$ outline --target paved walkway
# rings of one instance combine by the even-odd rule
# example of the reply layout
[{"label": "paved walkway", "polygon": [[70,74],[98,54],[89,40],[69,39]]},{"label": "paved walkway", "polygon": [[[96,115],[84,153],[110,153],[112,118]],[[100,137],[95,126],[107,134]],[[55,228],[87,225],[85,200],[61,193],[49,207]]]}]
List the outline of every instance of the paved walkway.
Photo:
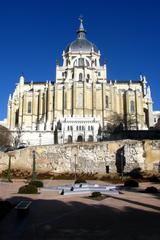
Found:
[{"label": "paved walkway", "polygon": [[[122,194],[108,197],[101,201],[97,201],[86,198],[83,196],[67,196],[59,195],[56,193],[46,192],[36,195],[20,195],[16,194],[18,187],[23,184],[22,181],[18,181],[12,184],[10,183],[6,185],[0,184],[0,198],[9,198],[10,201],[15,203],[22,199],[32,199],[32,204],[28,213],[24,216],[18,216],[15,208],[0,222],[0,240],[26,240],[30,239],[35,240],[66,239],[105,239],[114,240],[118,239],[129,240],[133,239],[136,240],[159,240],[160,232],[160,200],[159,196],[140,193],[125,192]],[[53,181],[45,181],[45,186],[50,186],[70,183],[70,181],[59,181],[56,183]],[[1,190],[5,191],[3,195]]]}]

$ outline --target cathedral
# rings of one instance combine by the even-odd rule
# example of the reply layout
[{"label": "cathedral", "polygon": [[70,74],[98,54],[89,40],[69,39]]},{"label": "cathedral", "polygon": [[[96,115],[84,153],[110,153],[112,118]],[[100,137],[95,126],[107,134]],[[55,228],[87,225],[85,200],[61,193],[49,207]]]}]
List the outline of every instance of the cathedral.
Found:
[{"label": "cathedral", "polygon": [[100,129],[107,129],[108,126],[117,122],[121,123],[124,129],[131,129],[136,130],[147,129],[153,126],[153,120],[152,101],[150,88],[147,84],[146,77],[142,75],[138,80],[121,81],[108,79],[107,74],[107,64],[100,65],[100,52],[96,45],[86,38],[86,32],[83,23],[83,19],[80,19],[80,25],[77,31],[77,38],[67,46],[63,53],[63,66],[56,62],[56,76],[54,81],[38,82],[27,82],[22,74],[13,94],[9,96],[8,106],[7,127],[15,134],[20,133],[21,142],[31,145],[59,144],[84,141],[98,141],[100,134]]}]

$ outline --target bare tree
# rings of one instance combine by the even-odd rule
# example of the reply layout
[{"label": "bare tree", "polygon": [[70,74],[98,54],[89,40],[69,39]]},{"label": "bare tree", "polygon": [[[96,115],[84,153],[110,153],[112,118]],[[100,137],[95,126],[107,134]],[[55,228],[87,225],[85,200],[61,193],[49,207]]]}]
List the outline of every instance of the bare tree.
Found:
[{"label": "bare tree", "polygon": [[154,127],[154,129],[159,130],[160,130],[160,118],[158,118],[158,120]]},{"label": "bare tree", "polygon": [[13,139],[13,144],[15,147],[16,149],[18,147],[21,142],[22,133],[22,129],[20,128],[18,128],[16,132],[16,134]]},{"label": "bare tree", "polygon": [[138,123],[136,118],[135,115],[128,115],[126,121],[125,122],[126,130],[138,130]]},{"label": "bare tree", "polygon": [[125,116],[121,114],[114,113],[110,118],[107,124],[104,128],[104,131],[107,131],[108,133],[112,133],[121,131],[126,130],[136,130],[137,128],[137,124],[136,117],[131,115],[129,116]]},{"label": "bare tree", "polygon": [[11,145],[12,141],[12,135],[10,131],[10,130],[5,127],[1,125],[0,126],[0,146],[1,148],[6,147]]},{"label": "bare tree", "polygon": [[109,120],[109,122],[108,122],[106,127],[105,128],[106,131],[110,133],[116,132],[118,131],[122,131],[124,127],[124,119],[122,115],[116,113],[115,112]]}]

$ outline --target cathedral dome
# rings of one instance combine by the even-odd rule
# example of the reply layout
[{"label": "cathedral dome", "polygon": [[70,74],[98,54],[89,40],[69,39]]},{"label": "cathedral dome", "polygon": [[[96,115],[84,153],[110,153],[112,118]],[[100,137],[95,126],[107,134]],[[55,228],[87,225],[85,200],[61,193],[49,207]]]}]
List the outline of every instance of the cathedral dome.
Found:
[{"label": "cathedral dome", "polygon": [[80,52],[78,51],[85,52],[91,52],[93,49],[93,51],[98,53],[98,49],[95,44],[94,44],[86,39],[86,32],[83,26],[83,21],[81,17],[80,22],[80,26],[78,31],[77,32],[77,39],[69,44],[66,49],[65,52],[66,54],[68,51],[75,52]]},{"label": "cathedral dome", "polygon": [[73,52],[77,52],[81,51],[84,52],[88,52],[92,51],[92,48],[94,52],[98,52],[98,50],[95,44],[94,44],[86,39],[76,39],[76,40],[69,44],[66,49],[65,52],[67,53],[69,51]]}]

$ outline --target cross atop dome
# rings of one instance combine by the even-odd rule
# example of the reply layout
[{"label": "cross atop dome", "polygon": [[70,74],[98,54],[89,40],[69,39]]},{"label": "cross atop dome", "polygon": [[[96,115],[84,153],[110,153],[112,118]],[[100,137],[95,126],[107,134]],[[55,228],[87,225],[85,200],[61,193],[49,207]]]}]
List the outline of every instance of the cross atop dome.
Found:
[{"label": "cross atop dome", "polygon": [[85,39],[85,36],[86,32],[83,25],[83,17],[81,14],[79,18],[80,22],[80,25],[78,30],[77,31],[77,38],[80,39]]},{"label": "cross atop dome", "polygon": [[69,52],[69,51],[73,53],[74,52],[90,52],[94,51],[94,52],[98,53],[98,49],[97,49],[96,45],[91,42],[87,40],[86,35],[86,30],[84,29],[83,22],[84,21],[82,16],[80,16],[79,19],[80,23],[79,28],[77,31],[77,39],[73,41],[69,44],[68,45],[65,51],[65,53]]}]

